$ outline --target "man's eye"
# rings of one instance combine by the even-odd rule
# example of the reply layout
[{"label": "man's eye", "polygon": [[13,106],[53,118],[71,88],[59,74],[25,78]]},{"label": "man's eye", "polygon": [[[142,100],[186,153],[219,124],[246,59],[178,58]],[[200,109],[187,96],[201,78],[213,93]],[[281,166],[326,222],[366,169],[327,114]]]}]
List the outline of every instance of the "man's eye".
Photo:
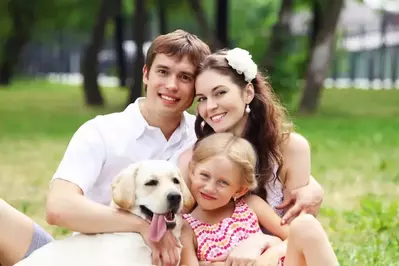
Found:
[{"label": "man's eye", "polygon": [[181,78],[185,81],[189,81],[189,83],[192,79],[190,76],[186,75],[182,75],[182,77]]}]

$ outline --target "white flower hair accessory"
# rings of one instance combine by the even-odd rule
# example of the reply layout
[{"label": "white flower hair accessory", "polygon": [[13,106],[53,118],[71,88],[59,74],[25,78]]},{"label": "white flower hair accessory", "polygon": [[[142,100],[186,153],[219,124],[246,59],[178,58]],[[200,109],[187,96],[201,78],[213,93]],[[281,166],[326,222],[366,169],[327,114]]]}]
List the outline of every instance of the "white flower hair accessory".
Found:
[{"label": "white flower hair accessory", "polygon": [[243,49],[239,48],[235,48],[233,49],[228,51],[226,57],[227,62],[228,60],[228,64],[240,74],[244,74],[246,82],[250,82],[256,77],[257,71],[257,66],[253,60],[252,61],[252,57],[249,52]]}]

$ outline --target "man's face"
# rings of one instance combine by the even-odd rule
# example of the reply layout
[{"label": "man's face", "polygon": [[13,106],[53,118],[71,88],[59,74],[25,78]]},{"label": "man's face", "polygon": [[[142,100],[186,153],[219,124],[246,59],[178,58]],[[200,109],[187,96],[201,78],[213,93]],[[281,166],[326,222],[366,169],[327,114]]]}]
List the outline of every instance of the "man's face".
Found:
[{"label": "man's face", "polygon": [[183,57],[179,62],[175,57],[168,56],[164,54],[157,54],[149,71],[145,65],[143,69],[143,82],[147,87],[147,98],[146,100],[149,105],[158,115],[167,116],[179,116],[192,104],[194,95],[195,67],[188,59],[187,57]]}]

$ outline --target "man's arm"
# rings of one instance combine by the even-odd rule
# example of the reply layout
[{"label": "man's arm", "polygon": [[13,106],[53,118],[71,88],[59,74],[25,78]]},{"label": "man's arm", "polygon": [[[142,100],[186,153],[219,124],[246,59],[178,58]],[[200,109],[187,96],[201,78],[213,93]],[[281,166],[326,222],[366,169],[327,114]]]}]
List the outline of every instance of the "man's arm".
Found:
[{"label": "man's arm", "polygon": [[82,190],[75,184],[65,180],[57,179],[53,181],[47,200],[46,211],[46,218],[48,223],[52,225],[56,225],[64,227],[70,230],[85,233],[120,232],[137,232],[143,234],[147,230],[149,225],[139,217],[126,212],[117,210],[113,208],[91,201],[84,196]]},{"label": "man's arm", "polygon": [[50,190],[47,198],[46,211],[46,217],[49,224],[61,226],[73,231],[85,233],[120,232],[137,232],[141,233],[147,228],[144,220],[138,217],[112,208],[93,201],[85,197],[85,193],[94,187],[101,173],[104,163],[107,159],[107,147],[106,142],[98,127],[98,123],[94,119],[87,122],[80,127],[75,133],[71,139],[51,183]]}]

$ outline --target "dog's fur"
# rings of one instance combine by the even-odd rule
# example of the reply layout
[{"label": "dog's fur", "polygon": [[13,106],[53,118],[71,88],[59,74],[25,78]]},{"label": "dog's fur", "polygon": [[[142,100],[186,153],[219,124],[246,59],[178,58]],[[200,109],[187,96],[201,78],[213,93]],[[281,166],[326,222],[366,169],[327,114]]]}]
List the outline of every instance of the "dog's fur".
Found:
[{"label": "dog's fur", "polygon": [[[105,233],[91,235],[79,234],[60,240],[56,240],[35,251],[27,258],[16,264],[18,266],[56,266],[108,266],[112,265],[125,266],[143,266],[152,265],[151,256],[151,250],[145,243],[140,234],[136,233]],[[153,212],[162,214],[170,211],[170,205],[167,198],[172,193],[180,195],[182,199],[175,211],[179,212],[183,209],[191,209],[194,203],[193,199],[177,167],[170,162],[158,160],[148,160],[130,165],[115,178],[112,184],[112,201],[111,206],[126,210],[143,218],[148,218],[139,206],[144,206]],[[172,231],[178,240],[181,232],[182,220],[181,215],[175,215],[176,225]]]}]

